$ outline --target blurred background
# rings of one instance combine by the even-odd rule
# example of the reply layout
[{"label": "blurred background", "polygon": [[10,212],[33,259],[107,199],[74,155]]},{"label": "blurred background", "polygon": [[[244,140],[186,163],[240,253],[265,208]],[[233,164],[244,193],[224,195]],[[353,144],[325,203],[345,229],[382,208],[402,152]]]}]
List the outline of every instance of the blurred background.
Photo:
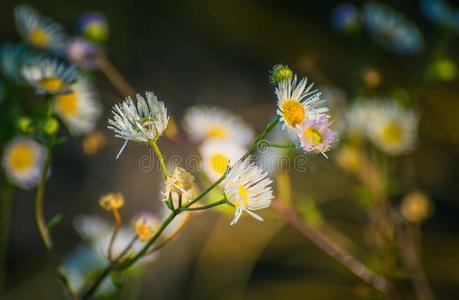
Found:
[{"label": "blurred background", "polygon": [[[384,1],[418,26],[424,37],[424,49],[413,55],[399,55],[379,46],[362,27],[354,34],[347,34],[333,27],[332,11],[343,2],[337,1],[195,0],[175,1],[119,0],[79,1],[33,0],[26,2],[64,26],[69,33],[74,32],[76,20],[85,12],[98,11],[105,14],[110,28],[110,37],[106,47],[108,57],[137,91],[152,90],[165,102],[171,114],[179,121],[185,109],[194,104],[218,105],[240,114],[258,133],[275,113],[275,100],[268,78],[270,68],[277,63],[287,64],[295,71],[313,80],[319,88],[338,88],[349,102],[368,86],[375,71],[379,81],[367,94],[384,95],[404,92],[435,58],[437,44],[454,67],[458,60],[458,35],[449,35],[447,44],[442,42],[446,35],[422,14],[419,1]],[[143,276],[131,281],[118,298],[127,299],[379,299],[361,281],[313,245],[297,231],[284,223],[271,209],[262,211],[264,223],[245,218],[236,226],[228,226],[231,217],[215,211],[195,214],[184,231],[161,251],[155,261],[143,269]],[[416,167],[418,185],[430,195],[435,207],[433,214],[422,226],[423,260],[427,276],[438,299],[457,299],[459,295],[459,206],[457,198],[459,191],[459,136],[458,125],[459,108],[458,81],[454,75],[449,81],[423,81],[420,96],[410,100],[422,114],[417,148],[411,157]],[[45,211],[48,218],[60,212],[64,220],[52,231],[58,252],[64,255],[74,250],[81,241],[71,222],[76,215],[98,215],[110,220],[110,215],[99,209],[98,200],[103,193],[121,191],[127,200],[123,213],[127,221],[139,210],[158,210],[160,206],[161,174],[155,170],[146,171],[139,166],[140,157],[150,152],[147,147],[130,143],[121,160],[114,160],[121,144],[105,127],[111,106],[123,99],[104,77],[99,76],[96,81],[104,107],[104,115],[98,127],[107,136],[107,145],[95,155],[84,155],[80,139],[71,139],[57,150],[47,187]],[[63,299],[52,264],[39,239],[34,217],[33,193],[17,189],[14,195],[12,220],[7,258],[6,299]],[[329,223],[346,234],[353,243],[363,246],[365,215],[353,200],[352,181],[336,168],[333,161],[319,156],[309,158],[307,171],[292,175],[292,192],[298,201],[313,199]],[[17,1],[2,0],[0,16],[0,41],[20,41],[15,29],[13,11]],[[177,141],[163,139],[160,144],[166,156],[194,154],[196,150]],[[399,286],[403,299],[415,299],[408,280]],[[359,10],[364,2],[351,1]]]}]

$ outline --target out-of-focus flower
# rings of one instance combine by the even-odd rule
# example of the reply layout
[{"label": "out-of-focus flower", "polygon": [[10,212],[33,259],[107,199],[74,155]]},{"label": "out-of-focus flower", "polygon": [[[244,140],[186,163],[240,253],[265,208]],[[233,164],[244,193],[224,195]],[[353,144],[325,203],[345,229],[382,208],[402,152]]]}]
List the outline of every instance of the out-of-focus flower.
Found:
[{"label": "out-of-focus flower", "polygon": [[35,129],[32,119],[28,117],[19,117],[17,121],[17,126],[21,133],[26,134],[34,133]]},{"label": "out-of-focus flower", "polygon": [[108,38],[109,33],[109,29],[107,21],[105,17],[102,13],[96,12],[89,12],[91,13],[84,14],[79,20],[77,24],[77,31],[89,40],[98,43],[104,43]]},{"label": "out-of-focus flower", "polygon": [[427,195],[421,192],[418,191],[407,194],[403,199],[401,205],[401,212],[403,216],[407,221],[415,223],[419,223],[423,221],[430,215],[431,211],[430,201]]},{"label": "out-of-focus flower", "polygon": [[29,84],[35,88],[38,94],[56,95],[66,93],[70,91],[70,85],[78,79],[78,73],[73,66],[68,66],[54,59],[37,59],[22,67],[21,72],[24,78]]},{"label": "out-of-focus flower", "polygon": [[331,15],[331,19],[332,25],[335,30],[349,34],[355,33],[360,30],[361,26],[361,22],[360,13],[358,9],[352,4],[345,3],[336,7],[333,11]]},{"label": "out-of-focus flower", "polygon": [[382,80],[381,75],[376,69],[372,68],[366,68],[363,70],[362,77],[363,81],[365,84],[367,86],[371,88],[376,88],[380,85]]},{"label": "out-of-focus flower", "polygon": [[42,174],[44,166],[44,162],[47,151],[45,147],[39,144],[30,138],[24,137],[16,137],[5,146],[2,162],[5,171],[9,179],[13,184],[26,189],[30,189],[38,184]]},{"label": "out-of-focus flower", "polygon": [[449,4],[445,1],[441,0],[421,0],[421,7],[422,11],[427,18],[432,22],[448,30],[451,30],[459,34],[459,11],[451,8]]},{"label": "out-of-focus flower", "polygon": [[154,93],[146,91],[146,99],[139,94],[137,94],[137,106],[134,102],[131,97],[126,97],[125,101],[120,104],[116,104],[112,109],[113,119],[109,119],[109,124],[108,128],[115,132],[115,137],[126,140],[124,144],[117,156],[117,158],[120,156],[128,140],[141,143],[148,143],[153,142],[159,138],[167,127],[169,118],[168,119],[167,110],[163,102],[158,100]]},{"label": "out-of-focus flower", "polygon": [[273,198],[274,198],[270,185],[273,181],[267,177],[267,172],[263,173],[263,170],[252,163],[250,163],[250,158],[249,158],[235,165],[229,172],[224,181],[224,192],[228,201],[236,208],[234,220],[231,221],[231,225],[236,224],[244,211],[261,222],[263,219],[252,211],[269,207]]},{"label": "out-of-focus flower", "polygon": [[59,127],[59,123],[57,119],[53,117],[49,117],[44,123],[43,126],[43,131],[48,135],[53,135],[58,131]]},{"label": "out-of-focus flower", "polygon": [[373,106],[370,101],[365,101],[365,99],[356,99],[356,101],[346,110],[345,114],[343,127],[346,133],[351,139],[355,141],[359,141],[366,136],[369,123],[370,123]]},{"label": "out-of-focus flower", "polygon": [[10,80],[18,84],[26,84],[22,76],[21,71],[23,66],[26,65],[32,61],[40,58],[40,55],[30,50],[23,45],[18,45],[11,43],[6,43],[1,46],[0,51],[0,71],[6,79]]},{"label": "out-of-focus flower", "polygon": [[202,168],[208,177],[212,180],[217,180],[224,174],[228,167],[230,167],[235,163],[243,156],[246,151],[244,147],[236,143],[230,142],[208,141],[200,146],[199,150],[202,160]]},{"label": "out-of-focus flower", "polygon": [[321,115],[320,117],[308,120],[304,122],[300,125],[296,127],[297,138],[299,143],[302,148],[306,153],[311,152],[317,153],[321,153],[325,156],[325,152],[329,151],[332,143],[334,142],[337,134],[330,129],[330,122],[327,116]]},{"label": "out-of-focus flower", "polygon": [[422,34],[416,26],[399,13],[384,5],[374,2],[369,2],[364,5],[363,12],[363,16],[364,24],[370,35],[378,44],[391,51],[398,54],[413,54],[418,52],[424,48],[424,42]]},{"label": "out-of-focus flower", "polygon": [[361,154],[355,147],[348,145],[347,146],[339,147],[336,153],[335,158],[336,161],[339,166],[345,170],[349,172],[354,172],[358,170],[360,166],[361,162]]},{"label": "out-of-focus flower", "polygon": [[142,213],[136,216],[133,220],[132,224],[133,230],[139,241],[144,242],[149,241],[155,232],[155,231],[159,226],[160,222],[155,216],[151,214],[146,212],[142,212]]},{"label": "out-of-focus flower", "polygon": [[307,85],[307,79],[303,78],[298,83],[296,75],[292,78],[280,82],[275,89],[275,93],[277,97],[277,113],[281,118],[284,128],[293,129],[298,125],[302,124],[306,120],[310,118],[315,118],[329,110],[323,106],[324,100],[320,99],[320,93],[316,91],[311,91],[313,84]]},{"label": "out-of-focus flower", "polygon": [[413,149],[416,143],[417,135],[418,115],[413,111],[404,108],[394,101],[388,101],[380,103],[374,103],[374,107],[370,110],[372,111],[370,121],[368,125],[368,135],[370,139],[377,147],[391,155],[398,155],[406,151]]},{"label": "out-of-focus flower", "polygon": [[166,184],[165,182],[166,189],[164,193],[164,197],[163,200],[166,201],[171,193],[178,194],[189,194],[189,190],[193,188],[194,181],[195,179],[193,175],[184,169],[180,167],[175,167],[170,176],[166,180]]},{"label": "out-of-focus flower", "polygon": [[123,195],[119,193],[111,193],[106,195],[105,195],[100,198],[99,203],[102,208],[108,211],[117,210],[124,206],[125,201]]},{"label": "out-of-focus flower", "polygon": [[100,149],[104,147],[106,143],[106,139],[105,135],[101,132],[100,131],[96,131],[91,133],[85,137],[84,138],[82,142],[83,150],[85,154],[89,155],[93,155],[97,153]]},{"label": "out-of-focus flower", "polygon": [[93,130],[101,114],[102,107],[99,102],[94,88],[90,81],[85,78],[80,76],[76,82],[69,86],[70,91],[68,93],[57,95],[54,101],[53,108],[55,112],[61,119],[73,135],[85,134]]},{"label": "out-of-focus flower", "polygon": [[68,59],[73,63],[78,66],[85,69],[94,69],[98,68],[97,62],[95,61],[95,57],[100,50],[98,46],[84,39],[80,38],[72,38],[66,45],[66,51]]},{"label": "out-of-focus flower", "polygon": [[196,142],[201,142],[205,140],[231,141],[243,145],[247,145],[252,141],[254,134],[252,129],[240,117],[220,108],[214,107],[209,107],[197,106],[187,110],[184,117],[184,128],[191,138]]},{"label": "out-of-focus flower", "polygon": [[66,37],[61,26],[47,18],[42,17],[39,13],[29,6],[23,5],[16,6],[15,12],[16,26],[19,33],[24,40],[29,44],[37,48],[49,50],[58,53],[64,52]]},{"label": "out-of-focus flower", "polygon": [[293,71],[286,65],[279,64],[275,66],[271,69],[270,76],[270,82],[275,85],[283,81],[291,79],[294,75]]},{"label": "out-of-focus flower", "polygon": [[454,80],[457,76],[457,69],[456,65],[451,59],[447,58],[437,58],[428,66],[427,75],[432,79],[448,82]]}]

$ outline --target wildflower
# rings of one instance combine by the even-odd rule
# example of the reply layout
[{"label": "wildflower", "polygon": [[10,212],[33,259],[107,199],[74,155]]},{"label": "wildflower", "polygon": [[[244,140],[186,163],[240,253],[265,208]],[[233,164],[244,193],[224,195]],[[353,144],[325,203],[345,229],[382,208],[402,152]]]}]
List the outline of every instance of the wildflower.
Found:
[{"label": "wildflower", "polygon": [[112,109],[113,119],[110,119],[108,128],[113,130],[115,133],[115,137],[124,139],[125,143],[118,154],[117,158],[120,156],[125,146],[129,140],[142,143],[150,143],[155,141],[162,135],[168,124],[167,110],[163,102],[159,101],[155,95],[151,92],[146,92],[146,100],[141,95],[137,94],[137,107],[131,97],[127,97],[123,103],[115,105]]},{"label": "wildflower", "polygon": [[118,193],[111,193],[101,197],[99,201],[100,206],[107,211],[118,210],[124,205],[124,198],[122,194]]},{"label": "wildflower", "polygon": [[356,172],[361,164],[361,155],[355,147],[348,145],[339,148],[336,154],[335,159],[338,165],[345,170],[349,172]]},{"label": "wildflower", "polygon": [[216,180],[220,178],[226,171],[230,167],[237,161],[238,161],[246,151],[246,149],[238,144],[237,143],[229,142],[208,141],[201,145],[199,149],[202,159],[202,167],[209,179]]},{"label": "wildflower", "polygon": [[376,88],[381,84],[382,78],[381,80],[381,75],[376,69],[370,68],[366,68],[363,73],[363,80],[366,86],[370,87],[371,88]]},{"label": "wildflower", "polygon": [[459,11],[451,8],[449,4],[445,1],[441,0],[421,0],[421,7],[422,11],[427,18],[432,22],[446,29],[459,33]]},{"label": "wildflower", "polygon": [[357,99],[355,103],[346,110],[344,118],[344,128],[351,139],[356,140],[360,140],[366,136],[372,115],[375,105],[370,101],[366,101],[362,99]]},{"label": "wildflower", "polygon": [[272,182],[272,180],[266,177],[267,173],[263,173],[263,170],[255,165],[250,163],[250,158],[249,158],[235,165],[229,172],[224,181],[224,192],[228,201],[236,208],[235,216],[231,223],[232,226],[237,223],[241,215],[244,211],[261,222],[263,219],[252,211],[265,208],[270,206],[273,195],[271,187],[269,186]]},{"label": "wildflower", "polygon": [[193,189],[193,184],[195,179],[193,175],[184,169],[177,166],[172,172],[170,176],[166,180],[166,190],[164,193],[164,200],[165,202],[171,193],[179,194],[183,194],[187,195],[189,190]]},{"label": "wildflower", "polygon": [[22,132],[20,133],[28,134],[32,133],[36,130],[35,129],[32,119],[31,119],[27,117],[19,117],[17,123],[18,129]]},{"label": "wildflower", "polygon": [[30,189],[38,184],[43,172],[45,158],[47,153],[47,149],[30,138],[20,136],[15,138],[6,145],[3,155],[3,166],[10,181],[16,185],[26,189]]},{"label": "wildflower", "polygon": [[156,230],[160,223],[159,222],[152,214],[146,213],[145,212],[135,217],[132,224],[133,230],[137,237],[141,242],[145,242],[151,239]]},{"label": "wildflower", "polygon": [[416,26],[399,13],[384,5],[373,2],[369,2],[364,5],[363,12],[363,18],[365,26],[374,40],[383,47],[398,54],[413,54],[419,52],[424,46],[424,42],[422,34]]},{"label": "wildflower", "polygon": [[397,102],[394,101],[375,104],[372,110],[371,117],[371,121],[368,125],[368,135],[370,139],[377,147],[391,155],[398,155],[413,148],[415,144],[417,136],[417,131],[418,117],[416,113],[402,107]]},{"label": "wildflower", "polygon": [[59,53],[63,51],[64,49],[66,37],[61,26],[58,24],[48,19],[43,17],[30,6],[22,5],[16,6],[15,12],[16,26],[21,37],[29,44],[37,48],[44,49]]},{"label": "wildflower", "polygon": [[342,32],[351,34],[356,32],[360,30],[361,25],[360,14],[359,10],[352,4],[344,3],[335,8],[332,13],[331,18],[332,24],[335,30]]},{"label": "wildflower", "polygon": [[68,59],[73,63],[78,66],[85,69],[96,69],[98,66],[96,60],[95,62],[95,57],[100,50],[96,45],[84,39],[80,38],[75,38],[71,40],[66,44],[66,51]]},{"label": "wildflower", "polygon": [[247,145],[252,141],[254,134],[252,130],[241,118],[226,111],[220,108],[214,107],[197,106],[187,110],[184,117],[184,128],[190,136],[195,142],[201,142],[205,140],[231,141],[243,145]]},{"label": "wildflower", "polygon": [[271,83],[276,85],[282,81],[288,80],[292,78],[294,74],[292,70],[286,65],[279,64],[275,66],[274,66],[270,73],[270,79]]},{"label": "wildflower", "polygon": [[104,15],[100,13],[96,12],[91,12],[86,14],[81,17],[77,24],[77,31],[89,40],[93,42],[100,43],[104,43],[107,39],[109,34],[109,30],[107,21]]},{"label": "wildflower", "polygon": [[430,213],[430,202],[428,196],[421,192],[417,191],[408,194],[403,198],[401,206],[401,212],[403,216],[407,221],[415,223],[420,223],[428,217]]},{"label": "wildflower", "polygon": [[54,135],[57,132],[59,128],[59,124],[57,120],[55,118],[51,117],[46,120],[43,126],[43,130],[46,134],[50,135]]},{"label": "wildflower", "polygon": [[24,66],[21,71],[24,78],[29,84],[35,88],[37,93],[40,94],[57,95],[66,93],[70,91],[70,85],[78,78],[78,73],[73,66],[66,66],[65,64],[61,63],[54,59],[37,59]]},{"label": "wildflower", "polygon": [[68,93],[57,95],[54,100],[53,108],[56,113],[68,128],[71,133],[75,135],[87,133],[93,130],[99,117],[100,117],[102,108],[97,98],[95,90],[89,80],[81,76],[80,76],[76,82],[69,86],[70,91]]},{"label": "wildflower", "polygon": [[100,131],[96,131],[96,132],[91,133],[84,138],[82,142],[83,150],[85,154],[89,155],[93,155],[97,153],[106,143],[106,139],[105,135],[101,132]]},{"label": "wildflower", "polygon": [[295,74],[292,78],[281,82],[276,86],[275,91],[278,100],[277,103],[277,114],[280,116],[285,128],[294,129],[298,125],[302,124],[306,120],[310,118],[315,118],[328,110],[326,107],[321,107],[324,101],[319,98],[321,94],[316,91],[311,91],[313,84],[307,85],[307,80],[305,77],[298,82]]},{"label": "wildflower", "polygon": [[18,45],[11,43],[6,43],[1,46],[0,51],[0,71],[6,79],[10,80],[18,84],[22,85],[26,83],[23,78],[21,72],[23,66],[30,63],[30,62],[41,58],[41,55],[29,49],[23,45]]},{"label": "wildflower", "polygon": [[330,129],[330,122],[327,116],[323,115],[320,117],[303,122],[301,125],[297,126],[296,131],[298,140],[301,146],[305,152],[310,152],[321,153],[326,156],[325,154],[330,148],[336,137],[336,133]]}]

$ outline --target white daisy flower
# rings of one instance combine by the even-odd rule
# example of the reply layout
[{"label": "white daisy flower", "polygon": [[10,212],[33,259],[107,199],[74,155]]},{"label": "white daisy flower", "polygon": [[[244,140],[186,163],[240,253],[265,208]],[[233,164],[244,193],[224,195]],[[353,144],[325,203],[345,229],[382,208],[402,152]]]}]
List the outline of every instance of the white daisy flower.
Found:
[{"label": "white daisy flower", "polygon": [[263,219],[252,211],[269,207],[273,198],[274,198],[270,185],[273,180],[266,178],[267,172],[263,173],[263,170],[252,163],[250,163],[250,158],[248,158],[242,162],[236,164],[229,172],[224,181],[224,192],[228,201],[236,208],[235,216],[231,223],[232,226],[237,223],[241,215],[244,211],[261,222]]},{"label": "white daisy flower", "polygon": [[66,37],[60,24],[58,24],[48,19],[43,17],[30,6],[20,5],[15,8],[15,18],[18,31],[22,38],[29,44],[37,48],[44,49],[59,53],[65,50]]},{"label": "white daisy flower", "polygon": [[371,116],[371,121],[368,125],[368,137],[375,145],[383,151],[391,155],[398,155],[413,149],[415,145],[417,137],[417,129],[419,117],[415,112],[402,107],[398,102],[392,101],[388,101],[381,103],[374,103],[373,105]]},{"label": "white daisy flower", "polygon": [[298,125],[302,124],[306,120],[310,118],[315,118],[329,110],[323,106],[325,100],[320,99],[321,94],[315,90],[311,90],[314,84],[307,85],[307,78],[303,77],[298,83],[296,75],[291,78],[280,82],[275,89],[275,93],[277,97],[277,113],[280,117],[284,128],[293,129]]},{"label": "white daisy flower", "polygon": [[115,132],[115,137],[126,140],[117,157],[118,158],[129,140],[131,141],[143,143],[149,143],[158,139],[167,127],[169,119],[166,108],[163,102],[158,100],[154,93],[150,92],[146,92],[146,99],[139,94],[137,94],[137,106],[134,102],[131,97],[126,97],[125,101],[112,107],[113,119],[109,119],[109,124],[108,128],[111,129]]},{"label": "white daisy flower", "polygon": [[97,98],[96,92],[90,81],[85,78],[80,77],[77,82],[70,86],[71,92],[65,94],[57,95],[54,101],[53,108],[56,114],[58,115],[68,128],[71,133],[75,135],[83,134],[91,132],[95,127],[97,121],[101,114],[102,108]]},{"label": "white daisy flower", "polygon": [[191,194],[188,192],[193,189],[195,177],[190,173],[186,170],[180,167],[175,167],[171,173],[171,175],[166,179],[165,186],[165,191],[163,194],[163,201],[167,201],[170,195],[172,199],[177,198],[174,196],[185,195],[191,197]]},{"label": "white daisy flower", "polygon": [[3,155],[3,166],[10,181],[16,185],[24,188],[29,189],[35,186],[39,183],[44,167],[44,162],[47,151],[45,147],[39,144],[30,138],[24,137],[16,137],[6,145]]},{"label": "white daisy flower", "polygon": [[232,142],[206,141],[200,146],[199,150],[202,160],[202,168],[210,180],[215,181],[219,179],[226,171],[228,167],[230,167],[235,163],[243,156],[247,149],[239,144]]},{"label": "white daisy flower", "polygon": [[344,120],[343,129],[346,133],[352,137],[359,138],[364,137],[367,133],[368,125],[370,124],[370,120],[372,120],[372,110],[374,109],[374,105],[371,102],[360,99],[357,99],[347,110],[345,113]]},{"label": "white daisy flower", "polygon": [[184,128],[194,142],[201,142],[205,140],[232,141],[244,145],[249,145],[254,136],[254,132],[244,120],[238,116],[218,107],[213,107],[198,106],[187,109],[184,118]]},{"label": "white daisy flower", "polygon": [[73,66],[68,66],[55,59],[37,59],[24,66],[21,71],[22,75],[27,82],[36,89],[37,94],[45,94],[54,95],[66,93],[70,91],[70,85],[77,80],[78,73]]}]

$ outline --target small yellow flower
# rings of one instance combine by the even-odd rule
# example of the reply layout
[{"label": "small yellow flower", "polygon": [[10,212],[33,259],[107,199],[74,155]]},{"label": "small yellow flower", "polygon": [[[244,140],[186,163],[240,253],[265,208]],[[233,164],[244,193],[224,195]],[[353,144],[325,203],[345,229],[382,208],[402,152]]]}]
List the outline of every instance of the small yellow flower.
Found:
[{"label": "small yellow flower", "polygon": [[55,134],[59,128],[59,122],[54,118],[49,118],[45,123],[43,127],[43,129],[46,134],[51,135]]},{"label": "small yellow flower", "polygon": [[115,210],[117,210],[123,206],[125,201],[123,195],[119,193],[112,193],[105,195],[100,198],[99,203],[102,208],[108,211]]},{"label": "small yellow flower", "polygon": [[361,164],[361,155],[358,150],[354,147],[350,146],[345,146],[340,148],[338,152],[336,154],[335,159],[338,165],[345,170],[349,172],[356,172]]},{"label": "small yellow flower", "polygon": [[401,212],[403,216],[407,221],[415,223],[420,223],[428,217],[430,213],[430,202],[428,196],[421,192],[417,191],[416,192],[412,192],[408,194],[403,198],[401,206]]},{"label": "small yellow flower", "polygon": [[83,139],[82,144],[84,153],[88,155],[93,155],[97,153],[100,149],[104,147],[106,143],[106,139],[105,135],[101,132],[97,131],[90,134]]},{"label": "small yellow flower", "polygon": [[154,234],[157,227],[159,223],[158,222],[155,217],[147,213],[142,213],[142,214],[135,218],[133,222],[133,229],[137,237],[140,241],[145,242],[151,239]]}]

